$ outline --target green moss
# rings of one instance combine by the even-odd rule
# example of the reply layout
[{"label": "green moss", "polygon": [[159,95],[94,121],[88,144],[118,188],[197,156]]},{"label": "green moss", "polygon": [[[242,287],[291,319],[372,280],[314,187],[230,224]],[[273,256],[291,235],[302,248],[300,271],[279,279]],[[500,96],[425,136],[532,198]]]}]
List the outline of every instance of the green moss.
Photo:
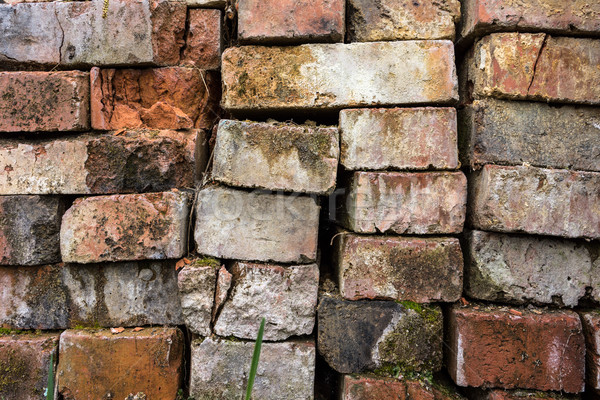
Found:
[{"label": "green moss", "polygon": [[5,335],[22,335],[26,334],[33,335],[39,335],[43,332],[40,330],[18,330],[7,328],[0,328],[0,336]]},{"label": "green moss", "polygon": [[221,264],[220,261],[212,257],[204,257],[194,260],[192,266],[198,266],[196,267],[207,266],[211,266],[215,268],[220,268]]},{"label": "green moss", "polygon": [[403,305],[406,309],[410,309],[415,311],[419,315],[426,321],[430,323],[436,323],[440,318],[441,311],[433,307],[428,306],[424,306],[418,303],[410,301],[402,301],[398,303]]},{"label": "green moss", "polygon": [[28,376],[28,370],[26,361],[15,354],[15,350],[8,350],[6,361],[0,362],[0,394],[5,393],[11,393],[12,389],[22,382],[23,378]]}]

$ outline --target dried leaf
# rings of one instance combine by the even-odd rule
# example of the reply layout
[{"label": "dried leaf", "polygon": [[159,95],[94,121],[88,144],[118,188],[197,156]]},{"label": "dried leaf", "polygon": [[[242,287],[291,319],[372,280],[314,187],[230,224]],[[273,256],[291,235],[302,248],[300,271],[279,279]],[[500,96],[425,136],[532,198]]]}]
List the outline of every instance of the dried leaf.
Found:
[{"label": "dried leaf", "polygon": [[523,313],[514,309],[510,309],[509,312],[510,313],[514,315],[521,316],[523,315]]},{"label": "dried leaf", "polygon": [[122,327],[117,327],[119,328],[111,328],[111,333],[113,334],[117,334],[121,333],[126,329]]},{"label": "dried leaf", "polygon": [[114,136],[118,136],[126,132],[126,129],[124,128],[122,128],[113,133]]},{"label": "dried leaf", "polygon": [[142,327],[135,327],[133,330],[133,332],[138,332],[144,330],[144,328]]},{"label": "dried leaf", "polygon": [[182,259],[178,261],[177,262],[175,265],[175,269],[178,271],[183,268],[186,264],[185,259]]}]

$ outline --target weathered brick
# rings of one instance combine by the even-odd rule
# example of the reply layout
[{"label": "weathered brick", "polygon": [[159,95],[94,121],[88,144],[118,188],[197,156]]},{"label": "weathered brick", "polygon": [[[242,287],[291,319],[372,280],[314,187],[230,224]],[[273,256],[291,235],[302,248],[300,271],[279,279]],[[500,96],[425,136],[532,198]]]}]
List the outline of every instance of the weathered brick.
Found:
[{"label": "weathered brick", "polygon": [[59,339],[59,333],[25,333],[17,332],[13,335],[0,335],[0,397],[4,400],[38,400],[46,397],[44,394],[47,387],[50,362],[51,355],[54,363],[57,359],[57,347]]},{"label": "weathered brick", "polygon": [[220,258],[256,261],[270,261],[288,263],[304,263],[316,261],[319,217],[319,207],[314,198],[257,192],[251,192],[218,186],[211,186],[198,191],[196,214],[195,239],[197,246],[197,252]]},{"label": "weathered brick", "polygon": [[222,60],[223,98],[222,106],[230,111],[298,109],[334,109],[347,107],[425,103],[449,103],[457,100],[457,83],[454,62],[454,49],[451,41],[406,41],[400,42],[356,43],[352,44],[315,44],[290,47],[265,47],[253,46],[231,47],[224,52]]},{"label": "weathered brick", "polygon": [[534,389],[564,391],[568,393],[578,393],[584,390],[585,346],[581,323],[577,314],[570,311],[543,311],[525,309],[515,310],[494,306],[472,305],[468,307],[453,306],[449,313],[449,329],[447,359],[447,366],[453,380],[460,386]]},{"label": "weathered brick", "polygon": [[103,17],[104,0],[35,3],[27,4],[0,4],[0,35],[3,39],[0,45],[0,62],[12,64],[30,63],[51,66],[129,65],[136,64],[172,65],[178,63],[180,48],[184,45],[183,38],[185,29],[186,7],[182,2],[170,0],[144,0],[133,2],[126,0],[110,0],[106,17]]},{"label": "weathered brick", "polygon": [[220,120],[214,152],[212,178],[223,183],[233,186],[325,194],[331,192],[335,188],[339,151],[339,138],[338,129],[333,127],[314,127],[290,124],[279,124],[225,120]]},{"label": "weathered brick", "polygon": [[[209,338],[192,341],[191,350],[191,372],[190,395],[198,399],[206,399],[239,400],[244,394],[254,346],[254,342],[231,341]],[[314,396],[315,362],[315,344],[310,341],[290,341],[275,343],[263,342],[261,351],[259,365],[253,388],[252,397],[257,399],[272,400],[312,400]]]},{"label": "weathered brick", "polygon": [[413,39],[444,39],[455,40],[455,24],[459,22],[461,13],[459,0],[426,1],[400,0],[383,0],[375,2],[368,0],[350,0],[348,4],[348,36],[351,42],[408,40]]},{"label": "weathered brick", "polygon": [[199,7],[218,8],[222,8],[225,6],[226,2],[225,0],[184,0],[190,8],[191,7]]},{"label": "weathered brick", "polygon": [[36,265],[61,261],[60,254],[59,235],[62,215],[64,211],[64,201],[57,197],[25,196],[0,196],[0,265]]},{"label": "weathered brick", "polygon": [[0,285],[4,288],[0,293],[0,326],[16,329],[62,329],[78,326],[99,326],[112,327],[157,324],[177,325],[183,323],[180,302],[177,292],[177,280],[173,262],[128,262],[84,265],[74,264],[59,264],[30,267],[0,267]]},{"label": "weathered brick", "polygon": [[345,199],[345,208],[342,222],[346,228],[359,233],[392,232],[403,234],[425,234],[458,233],[462,231],[466,213],[467,181],[462,172],[439,172],[417,173],[389,172],[354,172]]},{"label": "weathered brick", "polygon": [[184,339],[180,330],[176,328],[166,328],[150,327],[137,332],[127,329],[119,334],[112,334],[110,330],[67,330],[61,334],[59,346],[59,363],[57,371],[58,392],[66,399],[125,399],[129,394],[143,392],[148,398],[165,399],[175,399],[183,376],[183,361]]},{"label": "weathered brick", "polygon": [[524,304],[529,302],[573,307],[577,305],[579,300],[585,296],[589,296],[594,299],[598,298],[597,289],[600,282],[600,263],[596,263],[594,254],[600,250],[600,245],[596,243],[587,245],[574,241],[473,231],[468,236],[465,288],[468,295],[476,299]]},{"label": "weathered brick", "polygon": [[600,312],[596,311],[583,312],[580,314],[586,338],[586,345],[587,349],[586,356],[586,378],[587,384],[599,394],[600,394]]},{"label": "weathered brick", "polygon": [[600,71],[597,67],[600,62],[600,40],[564,37],[553,37],[547,34],[507,33],[498,33],[487,36],[476,42],[464,61],[463,73],[461,73],[461,89],[465,92],[463,98],[478,98],[487,97],[587,104],[600,104],[600,86],[596,84],[600,78]]},{"label": "weathered brick", "polygon": [[213,9],[190,9],[188,12],[188,28],[186,36],[186,43],[183,51],[181,64],[188,66],[194,66],[201,69],[206,70],[218,69],[220,67],[221,53],[222,14],[221,10]]},{"label": "weathered brick", "polygon": [[519,232],[575,238],[579,237],[600,238],[600,173],[545,169],[526,166],[506,167],[502,166],[486,165],[479,171],[475,172],[470,180],[470,218],[473,226],[478,229],[502,232]]},{"label": "weathered brick", "polygon": [[390,168],[422,170],[430,168],[441,169],[458,169],[457,130],[456,112],[454,108],[428,108],[419,108],[348,109],[340,111],[340,125],[341,145],[340,162],[346,169],[353,170],[367,169],[382,170]]},{"label": "weathered brick", "polygon": [[461,400],[465,399],[452,388],[437,382],[433,385],[427,382],[415,380],[388,378],[372,376],[345,375],[342,377],[341,390],[341,400],[362,400],[389,399],[408,400],[412,399],[421,400]]},{"label": "weathered brick", "polygon": [[317,264],[303,265],[287,265],[257,264],[236,262],[232,267],[233,282],[228,298],[224,303],[215,323],[214,330],[216,334],[227,337],[232,335],[243,339],[255,339],[262,318],[266,319],[264,335],[264,340],[284,340],[292,336],[310,335],[313,331],[315,320],[315,312],[319,280],[319,269]]},{"label": "weathered brick", "polygon": [[489,99],[475,101],[459,113],[460,124],[461,162],[473,168],[486,164],[520,165],[525,162],[538,167],[563,168],[581,170],[600,171],[600,107],[564,106],[558,107],[539,102],[519,102]]},{"label": "weathered brick", "polygon": [[160,130],[162,131],[134,130],[118,134],[88,134],[80,136],[49,140],[0,140],[0,165],[5,165],[4,169],[0,169],[0,191],[1,195],[24,194],[102,194],[168,190],[174,187],[193,187],[200,172],[205,167],[207,144],[205,132],[200,130],[182,131]]},{"label": "weathered brick", "polygon": [[238,5],[238,39],[243,43],[267,43],[280,44],[318,42],[343,42],[344,36],[345,0],[239,0]]},{"label": "weathered brick", "polygon": [[466,0],[462,2],[463,12],[463,19],[461,35],[469,38],[492,32],[503,31],[541,31],[566,35],[583,34],[587,35],[600,33],[600,5],[597,1],[577,0],[566,2],[551,0],[508,1],[504,0]]},{"label": "weathered brick", "polygon": [[218,101],[220,93],[218,73],[211,71],[207,72],[194,68],[174,67],[143,69],[101,69],[94,67],[91,71],[91,122],[94,129],[103,130],[146,127],[156,129],[172,129],[211,128],[218,115]]},{"label": "weathered brick", "polygon": [[90,94],[89,73],[78,71],[44,72],[0,72],[0,127],[0,132],[70,131],[78,131],[89,129],[90,125],[89,104]]},{"label": "weathered brick", "polygon": [[399,367],[403,370],[414,371],[436,371],[442,368],[442,312],[438,306],[423,306],[410,302],[401,303],[381,301],[346,301],[324,295],[321,299],[317,310],[318,320],[318,350],[328,364],[335,370],[341,373],[358,373],[365,370],[390,367]]},{"label": "weathered brick", "polygon": [[169,192],[89,197],[77,199],[64,214],[60,233],[62,258],[64,262],[85,263],[149,259],[181,258],[186,250],[190,194],[178,191]]},{"label": "weathered brick", "polygon": [[495,389],[485,390],[477,388],[470,388],[467,392],[470,400],[530,400],[534,399],[545,400],[577,400],[581,398],[579,395],[570,395],[558,392],[551,392],[533,391],[516,389],[512,390],[507,390]]},{"label": "weathered brick", "polygon": [[386,236],[365,236],[344,232],[335,236],[335,256],[334,260],[341,296],[349,300],[368,299],[405,300],[423,303],[439,301],[446,302],[454,302],[460,298],[462,291],[463,259],[459,241],[455,238],[418,238]]},{"label": "weathered brick", "polygon": [[184,267],[178,274],[178,281],[179,293],[184,321],[187,327],[194,333],[204,336],[209,336],[211,333],[211,322],[213,309],[215,301],[215,295],[217,276],[217,272],[219,265],[217,262],[201,262],[201,260],[195,260],[191,264]]}]

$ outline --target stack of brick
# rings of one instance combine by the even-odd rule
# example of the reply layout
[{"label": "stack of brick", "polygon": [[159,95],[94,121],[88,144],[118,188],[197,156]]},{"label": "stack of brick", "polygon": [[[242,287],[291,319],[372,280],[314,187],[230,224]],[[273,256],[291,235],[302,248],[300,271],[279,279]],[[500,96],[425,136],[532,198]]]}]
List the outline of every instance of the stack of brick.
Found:
[{"label": "stack of brick", "polygon": [[207,134],[219,116],[221,32],[221,9],[189,9],[185,1],[167,0],[110,0],[106,10],[104,1],[36,2],[13,0],[0,5],[0,131],[0,161],[3,169],[0,178],[0,236],[2,244],[0,263],[0,349],[0,399],[44,399],[51,359],[56,364],[56,393],[66,399],[111,398],[122,399],[142,391],[148,398],[175,398],[183,384],[185,336],[177,326],[183,324],[175,263],[188,252],[188,224],[193,190],[206,166]]},{"label": "stack of brick", "polygon": [[[599,35],[600,2],[580,2],[558,3],[551,1],[511,2],[463,1],[463,22],[458,46],[467,50],[459,71],[461,97],[464,107],[459,116],[461,161],[473,171],[469,178],[469,231],[466,235],[465,294],[475,301],[467,306],[456,305],[449,310],[447,363],[450,374],[457,385],[479,388],[499,388],[493,391],[472,391],[474,398],[515,398],[512,388],[579,393],[585,390],[585,333],[587,337],[587,383],[591,392],[600,388],[598,376],[598,311],[577,313],[569,309],[579,306],[578,311],[598,300],[600,233],[600,95],[600,40],[576,37]],[[553,397],[552,392],[537,396]]]}]

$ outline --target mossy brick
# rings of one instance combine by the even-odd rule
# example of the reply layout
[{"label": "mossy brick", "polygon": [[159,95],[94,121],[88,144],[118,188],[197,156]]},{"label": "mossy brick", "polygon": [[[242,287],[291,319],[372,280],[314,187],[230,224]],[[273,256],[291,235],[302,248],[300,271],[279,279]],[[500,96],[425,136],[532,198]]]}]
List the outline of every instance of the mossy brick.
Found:
[{"label": "mossy brick", "polygon": [[347,7],[348,37],[351,42],[411,40],[419,40],[442,39],[455,40],[455,25],[460,21],[461,7],[459,0],[424,1],[402,0],[382,0],[375,2],[368,0],[350,0]]},{"label": "mossy brick", "polygon": [[177,190],[166,192],[102,196],[78,198],[63,216],[60,235],[61,241],[61,253],[63,261],[75,263],[90,263],[108,261],[118,261],[152,259],[156,260],[182,257],[187,247],[187,228],[191,197],[189,193]]},{"label": "mossy brick", "polygon": [[443,318],[441,309],[437,306],[422,305],[411,302],[398,303],[390,301],[346,301],[324,294],[320,299],[317,311],[318,325],[317,339],[319,352],[331,368],[341,373],[357,373],[385,368],[395,368],[406,373],[439,371],[442,365]]},{"label": "mossy brick", "polygon": [[[226,400],[239,400],[245,393],[255,342],[225,340],[210,337],[205,339],[194,340],[191,345],[191,368],[190,395],[197,400],[221,399]],[[260,358],[252,393],[252,398],[268,400],[310,400],[314,399],[315,358],[316,354],[314,340],[294,340],[283,342],[263,342],[261,349]]]},{"label": "mossy brick", "polygon": [[358,233],[436,234],[457,233],[462,231],[466,213],[467,187],[467,180],[463,172],[369,172],[359,171],[353,173],[346,187],[345,195],[340,198],[343,207],[340,222],[346,228]]},{"label": "mossy brick", "polygon": [[222,64],[223,97],[222,106],[227,110],[240,113],[251,111],[260,112],[283,110],[298,110],[337,109],[362,106],[376,106],[435,103],[444,104],[454,103],[458,99],[456,73],[454,63],[454,49],[451,41],[399,41],[391,42],[320,44],[280,47],[246,46],[229,48],[223,53]]},{"label": "mossy brick", "polygon": [[538,167],[571,169],[589,171],[600,171],[600,108],[588,106],[551,105],[539,102],[511,101],[488,98],[474,101],[459,112],[461,163],[475,169],[487,164],[516,165],[527,163]]},{"label": "mossy brick", "polygon": [[337,127],[314,127],[302,125],[221,120],[218,127],[211,178],[231,186],[323,194],[332,192],[335,188],[339,153],[339,136]]},{"label": "mossy brick", "polygon": [[0,132],[27,132],[60,131],[64,132],[77,131],[82,131],[90,128],[90,92],[89,73],[80,71],[60,71],[56,72],[26,71],[21,72],[0,72]]},{"label": "mossy brick", "polygon": [[581,399],[581,396],[577,394],[568,394],[560,392],[552,392],[536,391],[516,389],[511,390],[493,389],[487,389],[471,388],[467,390],[469,399],[476,400],[577,400]]},{"label": "mossy brick", "polygon": [[48,140],[26,140],[0,139],[0,165],[4,165],[5,169],[0,169],[0,194],[5,195],[30,194],[100,194],[161,191],[177,187],[182,188],[193,187],[206,163],[207,143],[206,133],[201,130],[180,131],[139,129],[126,131],[116,135],[112,132],[105,134],[88,134]]},{"label": "mossy brick", "polygon": [[458,300],[462,293],[463,259],[459,240],[455,238],[424,238],[400,236],[383,236],[361,235],[341,231],[334,237],[334,264],[341,296],[348,300],[371,299],[410,301],[421,303],[437,302],[453,302]]},{"label": "mossy brick", "polygon": [[531,234],[557,236],[571,238],[600,238],[600,173],[538,168],[525,165],[521,166],[506,166],[486,165],[480,170],[473,173],[469,180],[469,218],[473,227],[480,230],[500,232],[523,232]]},{"label": "mossy brick", "polygon": [[600,40],[583,38],[555,37],[542,33],[496,33],[484,37],[476,42],[464,58],[460,73],[461,97],[464,101],[489,97],[504,99],[531,100],[555,103],[572,103],[596,105],[600,104],[600,86],[596,84],[600,78],[600,70],[596,67],[600,62]]},{"label": "mossy brick", "polygon": [[584,298],[588,298],[598,300],[598,292],[600,265],[596,257],[600,249],[600,244],[596,242],[584,243],[579,241],[522,235],[516,235],[478,231],[468,233],[466,242],[465,291],[470,297],[482,300],[516,304],[527,304],[550,305],[574,307]]},{"label": "mossy brick", "polygon": [[0,333],[0,397],[4,400],[37,400],[45,397],[51,360],[55,363],[57,359],[57,350],[60,333],[47,333],[27,331],[15,331],[10,333]]},{"label": "mossy brick", "polygon": [[344,38],[345,19],[345,0],[239,0],[238,5],[238,39],[245,44],[292,44],[316,42],[342,42]]},{"label": "mossy brick", "polygon": [[341,145],[340,162],[347,170],[379,170],[396,169],[400,170],[455,169],[459,168],[457,142],[457,119],[456,110],[452,108],[415,107],[417,108],[408,108],[347,109],[340,111],[340,133]]},{"label": "mossy brick", "polygon": [[455,305],[449,310],[446,361],[450,375],[457,385],[486,388],[491,387],[506,389],[529,389],[545,391],[563,391],[569,393],[578,393],[584,391],[585,353],[585,344],[581,321],[576,313],[562,310],[514,309],[498,306],[472,303],[468,306]]},{"label": "mossy brick", "polygon": [[116,335],[107,329],[82,329],[65,331],[60,335],[59,352],[59,362],[57,370],[57,383],[59,395],[68,400],[111,398],[116,399],[125,399],[129,394],[143,392],[148,398],[175,399],[184,375],[184,336],[178,328],[147,327],[138,331],[129,328]]}]

